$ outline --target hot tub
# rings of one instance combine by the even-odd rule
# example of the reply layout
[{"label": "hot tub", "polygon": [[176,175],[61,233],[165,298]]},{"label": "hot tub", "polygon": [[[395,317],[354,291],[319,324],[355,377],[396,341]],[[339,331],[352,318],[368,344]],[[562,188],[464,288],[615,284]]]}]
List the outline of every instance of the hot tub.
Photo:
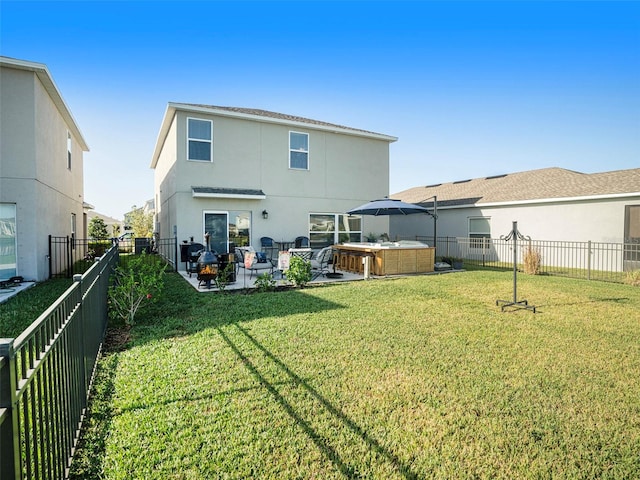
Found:
[{"label": "hot tub", "polygon": [[382,242],[378,243],[356,242],[346,243],[334,246],[337,252],[336,258],[334,258],[337,268],[348,271],[363,273],[363,258],[369,256],[371,273],[379,276],[401,274],[429,273],[434,271],[435,249],[423,243],[414,241],[400,241],[398,242]]}]

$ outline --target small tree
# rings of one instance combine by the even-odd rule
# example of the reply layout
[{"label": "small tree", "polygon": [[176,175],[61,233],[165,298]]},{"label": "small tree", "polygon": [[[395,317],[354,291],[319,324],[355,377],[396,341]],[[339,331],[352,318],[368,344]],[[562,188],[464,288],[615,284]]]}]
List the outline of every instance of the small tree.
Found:
[{"label": "small tree", "polygon": [[137,208],[134,205],[131,212],[127,213],[126,216],[127,223],[133,231],[135,237],[140,238],[148,238],[152,236],[153,230],[153,214],[149,213],[145,215],[143,207]]},{"label": "small tree", "polygon": [[89,237],[96,239],[101,239],[108,238],[108,231],[107,226],[102,218],[96,217],[93,217],[89,223],[88,228],[88,233]]},{"label": "small tree", "polygon": [[167,264],[160,261],[157,256],[147,256],[143,251],[141,255],[129,258],[127,262],[116,267],[111,279],[111,285],[109,289],[109,313],[112,318],[122,319],[128,325],[133,325],[137,311],[143,306],[144,302],[153,301],[153,297],[161,293],[164,285],[164,274]]}]

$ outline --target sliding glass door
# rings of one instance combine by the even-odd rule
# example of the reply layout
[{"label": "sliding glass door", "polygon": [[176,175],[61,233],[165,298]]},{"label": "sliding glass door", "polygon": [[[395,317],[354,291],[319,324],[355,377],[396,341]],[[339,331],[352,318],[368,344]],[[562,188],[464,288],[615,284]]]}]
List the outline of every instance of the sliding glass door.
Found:
[{"label": "sliding glass door", "polygon": [[224,253],[228,252],[228,240],[229,236],[228,231],[228,212],[204,212],[204,234],[209,234],[210,249],[217,253]]},{"label": "sliding glass door", "polygon": [[16,221],[16,205],[4,203],[0,205],[0,280],[5,280],[17,275]]}]

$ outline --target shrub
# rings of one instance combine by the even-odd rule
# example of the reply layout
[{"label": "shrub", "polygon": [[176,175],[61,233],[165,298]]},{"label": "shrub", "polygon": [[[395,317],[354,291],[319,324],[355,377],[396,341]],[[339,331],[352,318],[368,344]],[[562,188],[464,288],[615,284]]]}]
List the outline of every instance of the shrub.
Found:
[{"label": "shrub", "polygon": [[295,285],[302,287],[311,280],[311,263],[297,256],[292,256],[289,264],[289,268],[286,272],[287,279]]},{"label": "shrub", "polygon": [[524,272],[528,274],[537,275],[541,273],[541,264],[542,256],[540,250],[531,246],[529,246],[525,249],[523,258],[524,268]]},{"label": "shrub", "polygon": [[218,271],[218,273],[215,278],[215,282],[216,286],[222,294],[225,290],[227,286],[232,275],[232,273],[235,268],[235,263],[227,263],[224,269]]},{"label": "shrub", "polygon": [[164,273],[167,265],[155,257],[150,260],[144,252],[140,255],[130,258],[117,267],[111,277],[111,284],[109,288],[109,314],[111,318],[122,319],[128,325],[133,325],[136,313],[145,301],[153,301],[154,296],[160,295],[164,285]]},{"label": "shrub", "polygon": [[640,270],[635,270],[631,271],[630,271],[626,273],[625,283],[626,283],[633,286],[640,286]]},{"label": "shrub", "polygon": [[255,281],[254,285],[259,292],[266,292],[275,290],[276,282],[271,273],[265,272],[257,277],[256,281]]},{"label": "shrub", "polygon": [[89,242],[88,245],[87,259],[92,259],[96,257],[102,257],[106,251],[111,247],[112,243],[110,240],[95,240]]}]

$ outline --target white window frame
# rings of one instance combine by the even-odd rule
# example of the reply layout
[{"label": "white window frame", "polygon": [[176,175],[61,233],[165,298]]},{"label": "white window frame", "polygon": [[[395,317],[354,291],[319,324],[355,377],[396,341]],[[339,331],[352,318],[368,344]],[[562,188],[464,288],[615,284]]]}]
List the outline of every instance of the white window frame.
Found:
[{"label": "white window frame", "polygon": [[[310,141],[309,134],[304,132],[293,131],[289,131],[289,169],[296,170],[308,171],[310,166],[310,157],[309,153],[310,147]],[[292,149],[291,144],[292,134],[302,135],[306,136],[307,140],[307,150],[299,149]],[[306,153],[306,168],[296,167],[292,166],[292,152],[301,153]]]},{"label": "white window frame", "polygon": [[[315,244],[313,240],[315,234],[329,233],[333,235],[333,240],[330,244],[337,244],[346,241],[362,242],[362,229],[363,223],[361,215],[350,215],[345,213],[325,212],[311,212],[308,216],[308,235],[311,245]],[[334,227],[333,230],[327,230],[323,232],[319,231],[315,231],[311,229],[312,225],[311,220],[312,216],[333,216]],[[360,230],[351,230],[349,224],[348,218],[360,219]],[[346,217],[347,223],[346,228],[343,222],[341,225],[340,219],[344,220]],[[349,238],[355,235],[357,238],[353,239]]]},{"label": "white window frame", "polygon": [[[186,157],[188,161],[199,162],[204,162],[213,163],[213,121],[208,119],[204,119],[195,117],[187,117],[186,122]],[[189,120],[194,120],[202,122],[208,122],[210,126],[210,140],[192,137],[189,136]],[[209,143],[209,153],[210,159],[206,160],[194,158],[190,158],[189,150],[190,142],[192,141],[203,143]]]}]

